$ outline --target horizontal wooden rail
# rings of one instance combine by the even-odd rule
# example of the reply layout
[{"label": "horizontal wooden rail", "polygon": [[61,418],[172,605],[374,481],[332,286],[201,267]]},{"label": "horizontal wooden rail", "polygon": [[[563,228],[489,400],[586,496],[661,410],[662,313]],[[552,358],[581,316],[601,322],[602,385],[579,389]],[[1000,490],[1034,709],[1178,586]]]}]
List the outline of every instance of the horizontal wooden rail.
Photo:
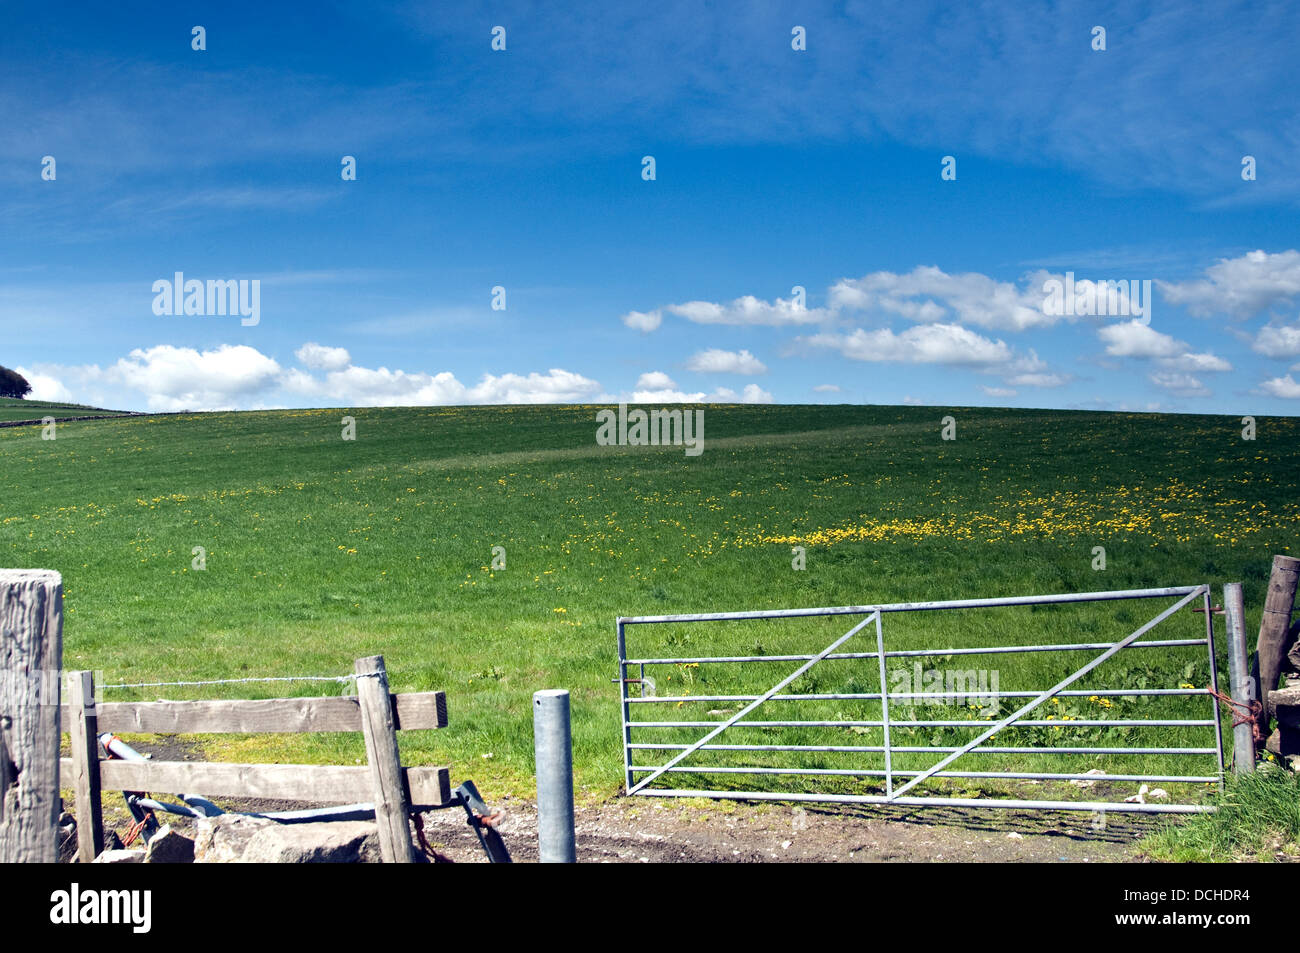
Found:
[{"label": "horizontal wooden rail", "polygon": [[[448,725],[445,694],[440,691],[405,694],[390,693],[383,656],[356,659],[357,696],[298,698],[95,703],[92,672],[69,673],[76,681],[59,713],[71,727],[72,757],[59,760],[64,776],[77,779],[78,813],[102,819],[101,790],[241,799],[264,799],[326,803],[371,803],[374,807],[381,852],[385,862],[413,862],[417,856],[410,839],[409,814],[452,805],[449,767],[401,766],[397,729],[439,729]],[[366,765],[314,765],[101,759],[97,737],[102,733],[160,734],[361,732],[368,756]],[[79,846],[84,858],[99,847],[89,839]]]},{"label": "horizontal wooden rail", "polygon": [[[349,696],[322,697],[249,700],[220,700],[99,703],[96,707],[99,731],[134,733],[256,733],[355,732],[363,730],[358,698]],[[447,726],[447,708],[444,691],[391,695],[396,730],[435,729]],[[65,705],[63,713],[63,726],[71,725],[76,715]]]},{"label": "horizontal wooden rail", "polygon": [[[176,794],[195,793],[217,797],[260,798],[328,803],[370,802],[373,798],[372,776],[369,766],[254,764],[212,762],[142,761],[108,760],[99,762],[102,789],[110,790]],[[445,807],[451,800],[449,767],[406,767],[402,769],[403,785],[408,789],[411,809]],[[70,775],[74,768],[71,759],[62,759],[61,769]]]}]

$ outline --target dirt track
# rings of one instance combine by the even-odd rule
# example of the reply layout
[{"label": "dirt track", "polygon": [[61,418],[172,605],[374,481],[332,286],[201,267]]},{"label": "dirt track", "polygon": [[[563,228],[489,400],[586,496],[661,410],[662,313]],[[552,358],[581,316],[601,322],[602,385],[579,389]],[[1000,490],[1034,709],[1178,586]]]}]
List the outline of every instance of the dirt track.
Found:
[{"label": "dirt track", "polygon": [[[1094,829],[1092,814],[928,807],[920,808],[662,799],[638,796],[577,807],[575,819],[579,862],[615,863],[860,862],[1141,862],[1133,847],[1139,838],[1162,822],[1151,815],[1109,813],[1104,829]],[[451,862],[487,862],[461,807],[425,813],[426,839],[439,854]],[[489,796],[489,805],[506,811],[500,830],[514,861],[537,861],[536,802]],[[193,746],[170,739],[139,747],[162,759],[192,760],[199,756]],[[270,811],[309,807],[306,803],[217,799],[229,810]],[[105,794],[105,826],[125,830],[131,821],[119,794]],[[168,817],[183,830],[189,826],[184,819]]]},{"label": "dirt track", "polygon": [[[1104,830],[1094,830],[1089,815],[1052,812],[1014,812],[994,810],[848,808],[832,805],[743,804],[723,801],[703,806],[641,797],[577,809],[576,824],[579,862],[1026,862],[1139,861],[1132,848],[1138,837],[1156,823],[1151,817],[1110,814]],[[426,834],[432,847],[457,862],[485,862],[475,836],[467,826],[462,809],[427,813]],[[515,861],[536,861],[536,808],[530,801],[501,801],[507,814],[500,831]]]}]

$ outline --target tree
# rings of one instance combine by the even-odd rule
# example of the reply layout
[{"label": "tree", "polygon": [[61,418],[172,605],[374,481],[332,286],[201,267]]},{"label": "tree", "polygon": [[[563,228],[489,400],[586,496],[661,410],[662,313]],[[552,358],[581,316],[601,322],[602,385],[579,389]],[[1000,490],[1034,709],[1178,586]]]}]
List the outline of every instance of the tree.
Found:
[{"label": "tree", "polygon": [[0,365],[0,397],[23,399],[33,389],[29,383],[20,373]]}]

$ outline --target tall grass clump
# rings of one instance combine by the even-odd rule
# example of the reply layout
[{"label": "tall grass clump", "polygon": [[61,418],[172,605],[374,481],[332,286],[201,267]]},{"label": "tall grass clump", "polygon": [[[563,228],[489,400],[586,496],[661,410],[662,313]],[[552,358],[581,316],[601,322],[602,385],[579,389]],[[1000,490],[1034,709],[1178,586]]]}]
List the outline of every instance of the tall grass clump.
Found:
[{"label": "tall grass clump", "polygon": [[1142,843],[1143,852],[1156,859],[1183,862],[1218,862],[1290,860],[1300,859],[1300,776],[1268,763],[1259,766],[1255,773],[1229,779],[1224,793],[1212,799],[1218,808],[1215,813],[1200,814],[1182,822],[1171,822]]}]

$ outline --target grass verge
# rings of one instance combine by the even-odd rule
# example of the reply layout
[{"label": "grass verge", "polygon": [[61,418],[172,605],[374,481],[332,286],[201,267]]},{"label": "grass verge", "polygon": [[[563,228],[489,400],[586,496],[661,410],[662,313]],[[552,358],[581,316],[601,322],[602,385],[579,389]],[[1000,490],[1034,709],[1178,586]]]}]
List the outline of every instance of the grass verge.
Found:
[{"label": "grass verge", "polygon": [[1300,861],[1300,776],[1273,765],[1262,764],[1254,774],[1230,779],[1224,793],[1214,798],[1218,808],[1217,812],[1193,816],[1189,819],[1170,823],[1143,841],[1140,851],[1156,860],[1183,862]]}]

